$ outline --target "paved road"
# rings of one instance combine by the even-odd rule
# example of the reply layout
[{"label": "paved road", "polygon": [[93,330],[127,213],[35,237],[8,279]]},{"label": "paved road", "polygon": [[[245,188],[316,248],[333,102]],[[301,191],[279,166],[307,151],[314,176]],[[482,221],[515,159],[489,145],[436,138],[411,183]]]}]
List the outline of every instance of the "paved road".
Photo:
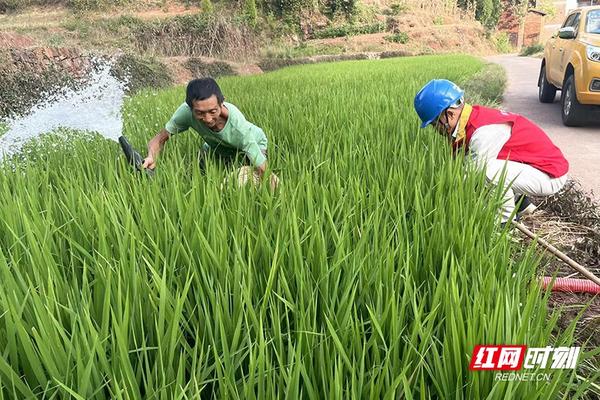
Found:
[{"label": "paved road", "polygon": [[559,99],[561,94],[559,91],[554,104],[543,104],[538,101],[537,92],[537,82],[541,60],[536,58],[502,55],[489,57],[486,60],[502,65],[507,70],[508,84],[504,98],[503,107],[508,111],[519,113],[534,121],[544,129],[553,141],[563,152],[570,163],[570,176],[578,180],[586,191],[593,191],[595,199],[600,200],[600,123],[592,126],[573,128],[566,127],[562,124]]}]

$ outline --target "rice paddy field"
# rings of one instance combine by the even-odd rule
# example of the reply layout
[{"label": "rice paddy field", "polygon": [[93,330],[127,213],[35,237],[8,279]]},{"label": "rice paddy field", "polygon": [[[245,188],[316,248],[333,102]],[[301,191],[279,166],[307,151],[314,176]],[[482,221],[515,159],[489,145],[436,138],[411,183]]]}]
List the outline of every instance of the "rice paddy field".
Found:
[{"label": "rice paddy field", "polygon": [[[598,389],[591,359],[599,352],[584,345],[577,370],[552,370],[550,382],[500,382],[489,372],[468,371],[472,348],[478,344],[522,344],[533,347],[574,346],[573,329],[556,330],[557,315],[546,314],[547,297],[533,280],[542,266],[538,251],[518,248],[494,223],[500,195],[484,186],[483,175],[465,176],[461,158],[453,159],[443,139],[429,130],[421,130],[411,102],[417,90],[432,77],[443,77],[465,83],[483,68],[482,62],[465,55],[349,62],[294,67],[259,76],[219,80],[227,99],[269,135],[270,166],[283,181],[277,191],[220,185],[229,171],[213,163],[203,176],[194,163],[202,140],[193,131],[169,140],[152,179],[129,169],[116,142],[63,130],[27,147],[25,153],[3,163],[0,182],[0,399],[92,399],[298,399],[524,399],[583,398]],[[184,100],[184,87],[143,93],[128,100],[123,111],[126,136],[141,150]]]}]

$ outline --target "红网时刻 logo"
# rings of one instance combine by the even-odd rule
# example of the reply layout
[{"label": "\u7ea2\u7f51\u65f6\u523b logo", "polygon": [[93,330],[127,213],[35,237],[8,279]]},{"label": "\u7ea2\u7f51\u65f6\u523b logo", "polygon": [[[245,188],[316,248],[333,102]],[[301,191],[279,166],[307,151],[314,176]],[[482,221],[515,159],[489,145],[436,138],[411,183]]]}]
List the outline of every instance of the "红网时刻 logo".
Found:
[{"label": "\u7ea2\u7f51\u65f6\u523b logo", "polygon": [[[476,345],[473,351],[469,368],[472,371],[515,371],[549,369],[575,369],[577,364],[580,351],[580,347],[528,347],[524,345]],[[497,379],[504,380],[511,380],[512,375],[498,374]],[[523,376],[515,375],[516,379],[523,379]],[[547,378],[547,373],[543,375]],[[524,380],[528,380],[526,375]]]}]

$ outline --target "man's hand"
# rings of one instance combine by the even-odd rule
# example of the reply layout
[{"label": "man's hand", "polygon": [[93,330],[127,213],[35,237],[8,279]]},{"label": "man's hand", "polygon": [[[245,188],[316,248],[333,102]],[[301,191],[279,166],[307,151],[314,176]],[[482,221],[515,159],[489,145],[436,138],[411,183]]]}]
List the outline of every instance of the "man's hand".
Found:
[{"label": "man's hand", "polygon": [[158,155],[161,151],[164,145],[169,139],[170,133],[163,128],[154,138],[152,138],[148,144],[148,156],[144,160],[142,166],[141,164],[142,169],[149,169],[153,170],[156,165],[156,159]]},{"label": "man's hand", "polygon": [[[276,190],[279,185],[280,181],[278,177],[274,173],[270,173],[268,177],[268,181],[269,187],[272,192]],[[255,168],[255,173],[259,176],[259,180],[263,180],[267,169],[267,162],[264,162],[263,164]]]},{"label": "man's hand", "polygon": [[261,179],[262,179],[265,172],[267,168],[267,164],[266,160],[263,164],[255,168],[255,170],[258,174]]},{"label": "man's hand", "polygon": [[149,154],[144,160],[142,165],[140,166],[144,169],[151,169],[151,170],[155,169],[156,163],[155,159],[151,156]]}]

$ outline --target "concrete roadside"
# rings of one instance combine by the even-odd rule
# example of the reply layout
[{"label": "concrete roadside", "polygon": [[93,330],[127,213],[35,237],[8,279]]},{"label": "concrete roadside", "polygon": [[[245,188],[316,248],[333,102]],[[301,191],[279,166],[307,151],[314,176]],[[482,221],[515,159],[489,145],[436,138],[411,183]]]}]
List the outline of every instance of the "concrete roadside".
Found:
[{"label": "concrete roadside", "polygon": [[527,117],[542,127],[553,141],[563,152],[570,163],[570,176],[578,180],[586,191],[592,191],[596,200],[600,200],[600,123],[583,127],[571,128],[563,125],[561,118],[560,91],[557,95],[554,104],[543,104],[538,101],[538,92],[537,83],[541,60],[536,58],[522,57],[515,55],[487,56],[488,61],[496,63],[504,67],[507,73],[508,83],[503,102],[503,108],[509,111],[518,113]]}]

